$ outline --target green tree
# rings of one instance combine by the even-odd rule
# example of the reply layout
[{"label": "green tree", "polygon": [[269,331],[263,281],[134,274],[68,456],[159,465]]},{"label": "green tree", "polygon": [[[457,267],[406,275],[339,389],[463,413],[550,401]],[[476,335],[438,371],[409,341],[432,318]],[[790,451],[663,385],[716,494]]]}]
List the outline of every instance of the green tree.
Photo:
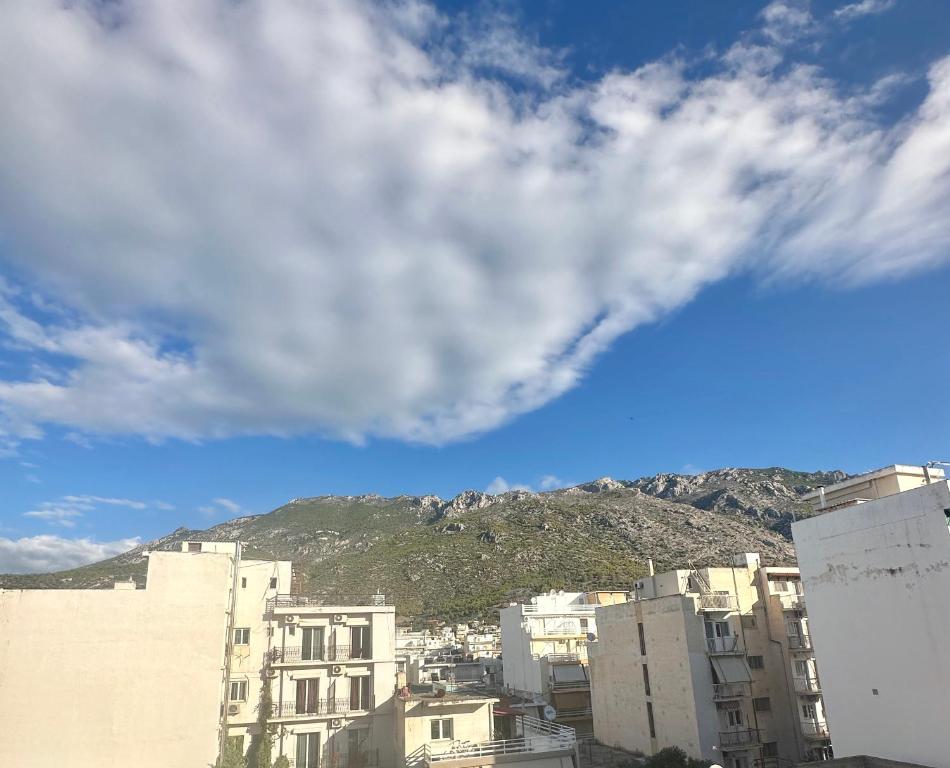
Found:
[{"label": "green tree", "polygon": [[272,713],[273,705],[270,682],[270,678],[265,676],[261,688],[260,700],[257,708],[258,712],[257,720],[258,726],[258,733],[253,735],[247,754],[247,768],[271,768],[272,748],[275,731],[274,726],[270,725],[268,721]]},{"label": "green tree", "polygon": [[689,757],[683,749],[674,746],[665,748],[647,758],[644,764],[644,768],[709,768],[709,761]]},{"label": "green tree", "polygon": [[289,759],[284,755],[280,755],[274,762],[273,768],[290,768]]},{"label": "green tree", "polygon": [[247,764],[239,744],[239,740],[235,738],[228,738],[225,747],[224,752],[220,754],[215,764],[215,768],[247,768]]}]

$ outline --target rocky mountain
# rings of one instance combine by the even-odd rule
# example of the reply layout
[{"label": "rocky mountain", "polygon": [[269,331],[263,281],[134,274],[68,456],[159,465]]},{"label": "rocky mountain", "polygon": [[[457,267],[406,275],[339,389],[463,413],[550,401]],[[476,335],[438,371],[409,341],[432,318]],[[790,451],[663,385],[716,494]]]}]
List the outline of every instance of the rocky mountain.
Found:
[{"label": "rocky mountain", "polygon": [[820,484],[830,484],[846,477],[842,472],[803,473],[784,469],[727,469],[692,475],[663,474],[632,481],[603,478],[574,487],[541,493],[514,491],[496,495],[468,490],[447,501],[435,496],[328,496],[295,499],[267,514],[238,518],[202,531],[181,528],[163,538],[101,563],[52,574],[0,576],[0,587],[93,588],[110,586],[114,578],[145,579],[147,550],[175,548],[186,539],[246,541],[246,555],[293,560],[302,588],[326,595],[362,594],[378,590],[395,597],[400,615],[463,618],[485,613],[500,605],[545,589],[626,588],[645,572],[647,557],[659,568],[724,564],[737,552],[757,551],[768,565],[795,562],[788,529],[793,516],[810,514],[800,496]]}]

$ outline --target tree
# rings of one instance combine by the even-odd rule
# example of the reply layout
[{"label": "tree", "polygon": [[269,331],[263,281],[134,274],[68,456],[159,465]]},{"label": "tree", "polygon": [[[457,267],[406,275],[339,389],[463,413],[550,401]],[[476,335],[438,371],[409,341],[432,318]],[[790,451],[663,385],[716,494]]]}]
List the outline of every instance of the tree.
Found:
[{"label": "tree", "polygon": [[646,759],[644,766],[646,768],[709,768],[709,761],[689,757],[683,749],[674,746],[662,749]]},{"label": "tree", "polygon": [[289,759],[284,755],[280,755],[274,762],[273,768],[290,768]]},{"label": "tree", "polygon": [[271,768],[272,747],[275,728],[268,722],[273,710],[273,704],[270,683],[270,679],[265,675],[261,689],[260,700],[257,708],[258,712],[257,722],[259,733],[252,735],[250,746],[247,753],[247,768]]},{"label": "tree", "polygon": [[238,739],[228,738],[225,747],[224,752],[220,754],[215,764],[215,768],[247,768],[247,764],[240,747]]}]

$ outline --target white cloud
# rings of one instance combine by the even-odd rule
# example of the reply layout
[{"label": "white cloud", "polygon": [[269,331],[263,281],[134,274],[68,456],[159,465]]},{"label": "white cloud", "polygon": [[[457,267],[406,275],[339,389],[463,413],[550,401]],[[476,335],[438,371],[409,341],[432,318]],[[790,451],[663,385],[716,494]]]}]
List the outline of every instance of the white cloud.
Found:
[{"label": "white cloud", "polygon": [[530,492],[532,490],[530,486],[522,484],[509,484],[502,476],[497,476],[489,483],[484,492],[495,495],[517,490]]},{"label": "white cloud", "polygon": [[14,540],[0,537],[0,573],[36,573],[68,569],[109,558],[138,546],[140,538],[131,538],[108,542],[97,542],[87,538],[77,539],[67,539],[52,535],[38,535]]},{"label": "white cloud", "polygon": [[144,510],[150,507],[158,509],[174,508],[162,501],[147,502],[124,498],[106,497],[91,495],[65,495],[56,500],[39,502],[35,508],[23,513],[24,517],[43,520],[51,524],[70,528],[75,527],[77,518],[83,517],[86,513],[94,511],[103,506],[120,507],[136,510]]},{"label": "white cloud", "polygon": [[519,65],[536,90],[514,91],[484,75],[485,65],[440,51],[429,33],[447,22],[425,5],[334,0],[318,3],[200,0],[103,5],[37,0],[0,6],[0,103],[18,105],[0,120],[0,227],[8,244],[0,258],[27,281],[19,288],[0,283],[0,325],[12,345],[38,362],[33,375],[0,381],[0,451],[10,452],[51,424],[82,435],[119,434],[197,439],[246,434],[318,433],[356,441],[372,436],[440,443],[487,431],[570,390],[615,338],[686,303],[707,285],[744,270],[770,280],[825,280],[841,285],[900,276],[947,262],[950,240],[950,58],[933,63],[926,102],[894,128],[878,125],[871,94],[837,87],[813,68],[782,61],[787,41],[813,24],[802,7],[774,2],[763,18],[764,45],[742,45],[709,64],[700,80],[673,57],[587,84],[534,76],[526,61],[557,69],[557,58],[518,40]]},{"label": "white cloud", "polygon": [[863,16],[880,14],[889,10],[896,4],[896,0],[862,0],[859,2],[851,3],[835,10],[833,16],[838,19],[846,22]]},{"label": "white cloud", "polygon": [[544,475],[539,482],[539,488],[544,491],[552,490],[565,487],[569,485],[560,478],[554,475]]},{"label": "white cloud", "polygon": [[219,497],[212,500],[210,504],[198,508],[198,511],[205,515],[210,517],[223,515],[238,516],[246,513],[241,505],[229,498]]}]

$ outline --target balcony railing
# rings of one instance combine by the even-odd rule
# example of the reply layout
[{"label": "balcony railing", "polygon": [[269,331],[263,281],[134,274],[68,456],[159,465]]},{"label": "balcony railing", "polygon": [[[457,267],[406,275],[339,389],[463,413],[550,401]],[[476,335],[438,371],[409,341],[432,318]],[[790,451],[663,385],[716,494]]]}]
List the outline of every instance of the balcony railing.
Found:
[{"label": "balcony railing", "polygon": [[536,604],[522,604],[522,613],[535,613],[556,615],[570,615],[593,616],[595,613],[595,605],[553,606],[549,608],[540,606]]},{"label": "balcony railing", "polygon": [[719,683],[713,685],[713,698],[716,700],[725,700],[751,696],[749,683],[741,682],[735,683]]},{"label": "balcony railing", "polygon": [[351,652],[351,646],[345,645],[333,645],[311,649],[306,655],[302,646],[287,646],[283,648],[274,648],[268,653],[272,663],[330,663],[334,662],[360,659],[365,660],[371,659],[371,654],[368,648],[357,648],[355,654]]},{"label": "balcony railing", "polygon": [[699,597],[699,610],[708,612],[729,611],[733,611],[737,610],[737,599],[735,595],[725,594],[701,594]]},{"label": "balcony railing", "polygon": [[814,677],[794,677],[794,687],[797,693],[819,693],[821,689],[820,681]]},{"label": "balcony railing", "polygon": [[532,637],[560,637],[565,636],[583,638],[587,636],[588,630],[577,623],[568,621],[551,626],[531,628],[530,633]]},{"label": "balcony railing", "polygon": [[272,706],[272,718],[311,718],[321,716],[334,716],[356,711],[367,711],[373,709],[372,699],[363,706],[358,705],[354,706],[350,699],[320,699],[301,708],[307,711],[298,711],[297,702],[293,701],[275,702]]},{"label": "balcony railing", "polygon": [[590,680],[577,680],[575,681],[551,681],[550,686],[551,690],[557,691],[570,690],[580,690],[590,688]]},{"label": "balcony railing", "polygon": [[807,720],[801,722],[802,731],[805,736],[811,738],[827,738],[831,735],[826,722],[824,721]]},{"label": "balcony railing", "polygon": [[520,737],[475,743],[464,741],[455,741],[445,748],[435,747],[430,744],[425,744],[420,751],[422,758],[427,765],[474,758],[487,758],[493,756],[575,750],[576,736],[573,728],[524,716],[521,719],[524,732]]},{"label": "balcony railing", "polygon": [[753,746],[759,743],[759,731],[755,729],[740,730],[719,732],[720,747],[725,750],[729,749],[744,748]]},{"label": "balcony railing", "polygon": [[779,594],[780,603],[782,607],[783,611],[801,610],[805,610],[805,598],[803,594],[793,593],[789,594]]},{"label": "balcony railing", "polygon": [[592,716],[592,707],[582,707],[580,708],[573,708],[557,709],[556,718],[558,720],[574,719],[583,718],[588,718]]},{"label": "balcony railing", "polygon": [[581,663],[581,656],[576,653],[555,653],[553,654],[548,654],[542,657],[547,660],[549,664],[556,664]]},{"label": "balcony railing", "polygon": [[810,636],[804,635],[796,635],[790,634],[788,637],[789,646],[791,650],[809,651],[813,649],[812,642]]},{"label": "balcony railing", "polygon": [[275,609],[298,608],[351,607],[368,606],[373,607],[394,605],[393,599],[381,594],[362,595],[346,594],[337,594],[319,595],[283,594],[267,599],[266,604],[267,612]]},{"label": "balcony railing", "polygon": [[733,635],[721,637],[706,638],[707,648],[707,652],[711,654],[740,654],[744,652],[739,643],[739,639],[738,635]]}]

